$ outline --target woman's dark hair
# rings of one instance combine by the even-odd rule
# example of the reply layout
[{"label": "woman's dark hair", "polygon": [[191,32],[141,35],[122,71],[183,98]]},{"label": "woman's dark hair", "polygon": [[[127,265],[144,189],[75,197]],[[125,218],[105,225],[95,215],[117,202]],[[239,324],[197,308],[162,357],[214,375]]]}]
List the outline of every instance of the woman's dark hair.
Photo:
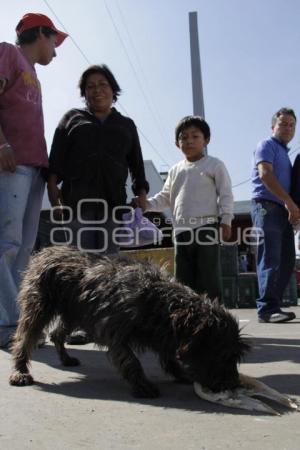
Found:
[{"label": "woman's dark hair", "polygon": [[197,128],[201,131],[204,136],[205,140],[210,138],[210,128],[206,121],[200,116],[187,116],[180,120],[180,121],[176,127],[175,132],[175,138],[177,143],[178,141],[181,133],[186,129],[192,126],[196,127]]},{"label": "woman's dark hair", "polygon": [[47,27],[39,26],[40,27],[36,27],[28,29],[24,31],[18,36],[16,40],[16,44],[19,45],[30,44],[36,41],[40,32],[42,32],[47,38],[51,36],[51,35],[55,35],[58,33],[53,30],[52,29]]},{"label": "woman's dark hair", "polygon": [[91,66],[86,70],[85,70],[81,76],[79,83],[80,93],[82,97],[85,97],[85,92],[86,88],[87,80],[90,75],[99,73],[100,74],[104,76],[109,84],[113,92],[113,102],[117,101],[117,97],[121,94],[121,89],[113,74],[107,66],[103,64],[104,65],[95,65]]}]

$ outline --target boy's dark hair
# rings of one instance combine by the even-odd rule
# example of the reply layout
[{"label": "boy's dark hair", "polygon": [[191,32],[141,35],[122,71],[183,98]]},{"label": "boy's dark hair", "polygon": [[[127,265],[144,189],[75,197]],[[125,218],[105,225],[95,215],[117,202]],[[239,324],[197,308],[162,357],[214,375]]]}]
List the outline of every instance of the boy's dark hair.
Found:
[{"label": "boy's dark hair", "polygon": [[282,115],[288,115],[293,116],[296,122],[297,120],[294,110],[290,108],[282,107],[272,116],[272,126],[274,126],[275,125],[278,118],[279,117]]},{"label": "boy's dark hair", "polygon": [[175,136],[176,142],[178,142],[180,134],[186,129],[192,126],[196,127],[197,128],[201,131],[204,136],[205,140],[210,138],[210,128],[206,121],[200,116],[187,116],[183,118],[182,118],[178,124],[177,125],[175,131]]},{"label": "boy's dark hair", "polygon": [[109,84],[113,92],[113,102],[117,101],[117,97],[121,94],[121,89],[113,74],[107,66],[103,64],[104,65],[95,65],[91,66],[86,70],[83,73],[80,78],[79,83],[80,93],[82,97],[85,97],[85,92],[86,88],[87,80],[90,75],[99,73],[100,74],[104,76]]},{"label": "boy's dark hair", "polygon": [[[58,33],[53,30],[52,29],[47,27],[40,26],[38,27],[31,28],[29,29],[24,31],[18,36],[16,40],[16,44],[19,45],[30,44],[36,41],[40,32],[42,32],[47,38],[51,36],[51,35],[55,35]],[[22,25],[21,20],[17,28]]]}]

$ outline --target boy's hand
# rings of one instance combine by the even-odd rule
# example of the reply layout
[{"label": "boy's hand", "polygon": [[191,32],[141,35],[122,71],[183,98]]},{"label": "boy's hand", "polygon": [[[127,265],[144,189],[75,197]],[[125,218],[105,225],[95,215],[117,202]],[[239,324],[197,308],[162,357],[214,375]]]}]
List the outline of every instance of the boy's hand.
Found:
[{"label": "boy's hand", "polygon": [[224,241],[229,241],[229,240],[231,237],[232,231],[231,226],[227,225],[223,223],[221,223],[220,228],[220,238],[221,242]]}]

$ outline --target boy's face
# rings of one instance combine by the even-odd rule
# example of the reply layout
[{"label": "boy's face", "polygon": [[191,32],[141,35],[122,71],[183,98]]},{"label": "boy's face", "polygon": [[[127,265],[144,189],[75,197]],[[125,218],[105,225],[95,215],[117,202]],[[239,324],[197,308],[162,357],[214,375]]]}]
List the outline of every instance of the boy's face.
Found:
[{"label": "boy's face", "polygon": [[55,35],[51,35],[47,37],[41,32],[40,32],[38,40],[39,50],[38,58],[37,62],[41,65],[48,65],[56,55],[56,51],[55,51],[57,36]]},{"label": "boy's face", "polygon": [[176,143],[176,144],[182,151],[185,155],[188,161],[193,162],[199,160],[203,155],[204,149],[209,142],[209,138],[205,139],[204,135],[200,129],[194,126],[191,126],[184,129],[180,134]]}]

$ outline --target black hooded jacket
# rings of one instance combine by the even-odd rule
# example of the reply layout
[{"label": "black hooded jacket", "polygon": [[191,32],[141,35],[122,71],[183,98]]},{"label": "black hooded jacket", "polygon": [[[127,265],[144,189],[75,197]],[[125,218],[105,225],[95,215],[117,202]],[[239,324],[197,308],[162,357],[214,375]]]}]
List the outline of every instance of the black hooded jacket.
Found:
[{"label": "black hooded jacket", "polygon": [[64,203],[74,209],[80,199],[105,199],[110,207],[126,205],[126,182],[129,170],[132,180],[132,189],[135,195],[138,195],[141,189],[149,190],[149,185],[145,178],[144,166],[138,134],[134,122],[129,118],[123,116],[113,107],[111,112],[103,122],[86,109],[73,109],[67,112],[60,122],[55,132],[52,144],[49,161],[50,165],[49,172],[57,175],[58,181],[62,181],[62,194]]}]

